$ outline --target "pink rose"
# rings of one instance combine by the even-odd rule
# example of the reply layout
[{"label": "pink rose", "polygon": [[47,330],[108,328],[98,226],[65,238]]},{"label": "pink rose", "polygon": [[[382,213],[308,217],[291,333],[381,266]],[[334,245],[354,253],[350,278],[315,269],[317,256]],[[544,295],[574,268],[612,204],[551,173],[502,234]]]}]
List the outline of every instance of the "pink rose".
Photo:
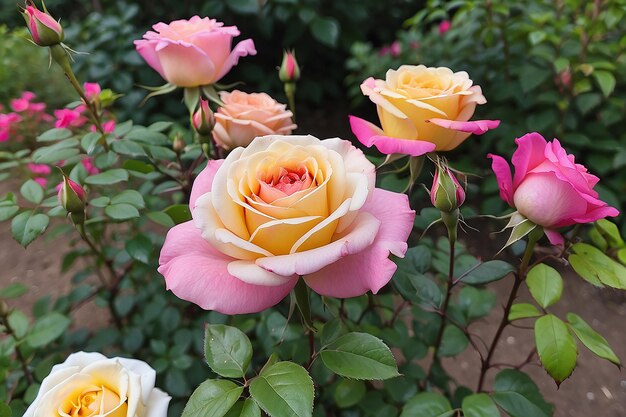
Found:
[{"label": "pink rose", "polygon": [[176,226],[169,231],[160,256],[159,272],[165,277],[167,288],[181,298],[197,304],[204,309],[215,310],[225,314],[238,314],[259,312],[280,302],[302,277],[308,286],[321,295],[343,298],[358,296],[370,291],[375,293],[391,279],[397,265],[387,258],[391,253],[402,258],[407,250],[406,241],[412,229],[414,217],[406,195],[375,188],[375,167],[349,142],[338,138],[322,140],[309,136],[266,136],[257,138],[246,148],[235,148],[225,160],[210,161],[194,182],[190,202],[193,220]]},{"label": "pink rose", "polygon": [[85,92],[85,96],[86,96],[88,100],[93,100],[97,98],[101,92],[101,88],[98,83],[94,83],[86,82],[83,85],[83,87]]},{"label": "pink rose", "polygon": [[138,53],[144,58],[149,65],[171,84],[181,87],[193,87],[211,84],[217,82],[229,72],[231,68],[237,64],[240,57],[257,54],[253,42],[250,38],[240,42],[231,51],[232,39],[240,34],[236,26],[223,26],[223,23],[207,17],[194,16],[188,20],[177,20],[167,24],[161,22],[153,26],[154,31],[148,31],[142,39],[134,42]]},{"label": "pink rose", "polygon": [[215,114],[216,125],[213,130],[213,136],[218,145],[227,150],[240,146],[247,146],[255,137],[274,134],[287,135],[297,128],[292,119],[293,113],[286,109],[286,105],[279,103],[264,93],[245,93],[234,89],[231,93],[225,92],[220,92],[220,97],[224,104]]},{"label": "pink rose", "polygon": [[592,189],[600,179],[589,173],[583,165],[576,164],[573,155],[568,155],[557,139],[547,142],[540,134],[533,132],[515,140],[518,146],[511,159],[515,170],[513,179],[507,160],[497,155],[488,155],[492,160],[492,168],[496,175],[499,185],[501,198],[532,222],[543,227],[551,243],[562,244],[564,239],[555,229],[579,223],[590,223],[608,216],[618,216],[619,211],[598,199],[598,193]]},{"label": "pink rose", "polygon": [[32,5],[27,5],[22,14],[23,14],[34,43],[40,46],[50,46],[58,44],[62,42],[64,38],[64,33],[62,28],[58,21],[48,14],[39,10]]},{"label": "pink rose", "polygon": [[28,163],[27,166],[28,170],[32,173],[36,175],[48,175],[52,172],[50,166],[44,164],[40,164]]},{"label": "pink rose", "polygon": [[440,23],[438,29],[440,35],[442,35],[449,31],[451,27],[451,23],[449,20],[445,20],[441,22]]},{"label": "pink rose", "polygon": [[81,163],[85,169],[88,175],[95,175],[99,173],[100,173],[100,171],[93,163],[93,159],[88,157],[82,160],[81,159]]},{"label": "pink rose", "polygon": [[87,122],[87,118],[83,116],[81,112],[77,109],[57,109],[59,110],[54,110],[54,114],[57,119],[54,124],[55,129],[56,128],[81,127]]}]

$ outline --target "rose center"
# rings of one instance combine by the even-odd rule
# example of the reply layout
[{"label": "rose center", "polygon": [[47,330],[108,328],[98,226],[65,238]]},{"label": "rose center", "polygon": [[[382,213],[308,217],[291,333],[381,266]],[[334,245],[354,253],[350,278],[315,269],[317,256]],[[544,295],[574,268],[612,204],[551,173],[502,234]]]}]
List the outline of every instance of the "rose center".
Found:
[{"label": "rose center", "polygon": [[260,188],[259,197],[265,202],[269,204],[278,199],[289,196],[299,191],[309,188],[313,181],[312,176],[305,167],[298,167],[294,169],[280,167],[277,171],[272,174],[259,177]]},{"label": "rose center", "polygon": [[92,417],[105,415],[108,417],[126,417],[127,411],[127,406],[126,402],[121,403],[120,397],[117,394],[103,386],[98,388],[94,386],[80,393],[76,399],[71,401],[70,409],[66,412],[60,409],[58,414],[63,417]]}]

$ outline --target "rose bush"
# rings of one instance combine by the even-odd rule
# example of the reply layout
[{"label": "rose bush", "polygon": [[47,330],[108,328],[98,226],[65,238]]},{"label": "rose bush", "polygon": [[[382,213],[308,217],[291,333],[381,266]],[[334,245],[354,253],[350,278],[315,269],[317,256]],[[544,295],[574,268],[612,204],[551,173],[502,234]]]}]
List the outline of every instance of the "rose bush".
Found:
[{"label": "rose bush", "polygon": [[43,380],[37,396],[25,413],[23,417],[42,417],[46,416],[75,417],[166,417],[170,397],[162,391],[154,387],[156,375],[155,371],[143,361],[123,358],[108,358],[99,353],[78,352],[70,355],[65,362],[55,365],[48,376]]},{"label": "rose bush", "polygon": [[589,173],[584,166],[576,163],[573,155],[568,154],[557,139],[547,142],[539,133],[533,132],[516,139],[517,148],[512,157],[512,163],[515,169],[513,178],[507,160],[497,155],[488,154],[492,161],[492,168],[497,178],[501,198],[532,222],[543,227],[552,244],[563,244],[563,238],[555,229],[579,223],[589,223],[609,216],[613,217],[618,215],[619,211],[598,198],[598,193],[593,189],[600,179]]},{"label": "rose bush", "polygon": [[230,314],[257,312],[276,304],[289,293],[301,275],[311,289],[320,294],[342,298],[361,295],[369,291],[376,292],[391,279],[397,265],[387,258],[391,253],[402,258],[407,249],[406,241],[412,228],[414,212],[409,208],[407,196],[375,188],[375,169],[362,153],[349,142],[337,138],[322,140],[309,136],[267,136],[256,138],[247,148],[234,149],[225,160],[211,161],[194,182],[190,203],[193,220],[176,226],[170,230],[160,256],[160,272],[166,279],[167,287],[179,297],[197,304],[203,308]]},{"label": "rose bush", "polygon": [[232,39],[240,34],[236,26],[226,26],[221,22],[205,17],[194,16],[188,20],[177,20],[168,24],[161,22],[153,26],[154,31],[149,31],[144,34],[143,39],[134,42],[138,53],[144,58],[149,65],[171,84],[181,87],[194,87],[211,84],[217,82],[237,64],[240,57],[257,54],[253,42],[250,38],[242,41],[232,48]]},{"label": "rose bush", "polygon": [[404,65],[395,70],[389,70],[386,75],[386,80],[377,80],[371,77],[364,81],[361,87],[363,94],[369,97],[376,105],[382,129],[371,123],[354,116],[350,116],[350,123],[353,132],[360,142],[369,147],[373,145],[382,153],[387,154],[397,153],[418,156],[433,151],[448,151],[454,149],[472,134],[481,134],[498,126],[500,121],[492,120],[469,121],[473,114],[477,105],[487,103],[480,86],[474,85],[466,72],[453,72],[447,67],[431,68],[423,65],[415,66]]},{"label": "rose bush", "polygon": [[216,124],[213,131],[213,136],[218,145],[227,150],[240,146],[246,147],[255,137],[275,134],[280,135],[287,135],[297,128],[292,119],[293,115],[291,111],[286,110],[286,105],[279,103],[267,94],[263,93],[245,93],[241,91],[235,90],[231,92],[220,92],[220,98],[224,104],[215,114]]}]

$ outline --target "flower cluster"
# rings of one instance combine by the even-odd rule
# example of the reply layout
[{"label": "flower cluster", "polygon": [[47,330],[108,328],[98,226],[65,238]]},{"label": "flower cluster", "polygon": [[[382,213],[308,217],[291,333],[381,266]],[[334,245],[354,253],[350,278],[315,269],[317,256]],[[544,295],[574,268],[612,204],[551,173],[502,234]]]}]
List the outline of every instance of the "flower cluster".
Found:
[{"label": "flower cluster", "polygon": [[20,97],[10,101],[10,108],[12,111],[5,113],[0,113],[0,142],[23,142],[27,139],[32,139],[42,127],[53,120],[51,116],[45,112],[46,107],[45,103],[33,101],[37,96],[32,92],[28,91],[24,91]]}]

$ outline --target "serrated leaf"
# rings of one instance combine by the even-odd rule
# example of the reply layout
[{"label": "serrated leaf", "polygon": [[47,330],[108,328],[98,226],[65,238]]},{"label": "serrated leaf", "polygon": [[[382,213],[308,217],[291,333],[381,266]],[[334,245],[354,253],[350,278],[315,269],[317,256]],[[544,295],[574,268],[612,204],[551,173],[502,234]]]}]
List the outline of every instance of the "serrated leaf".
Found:
[{"label": "serrated leaf", "polygon": [[304,368],[292,362],[278,362],[263,369],[259,376],[253,379],[249,386],[250,393],[255,402],[268,414],[272,417],[311,417],[313,408],[314,388],[311,378]]},{"label": "serrated leaf", "polygon": [[25,340],[31,347],[36,348],[44,346],[55,340],[62,335],[72,322],[68,317],[56,312],[52,312],[38,320],[34,325],[26,337]]},{"label": "serrated leaf", "polygon": [[515,270],[515,268],[510,264],[506,262],[498,260],[493,260],[482,263],[466,275],[461,281],[466,284],[477,285],[482,285],[502,279]]},{"label": "serrated leaf", "polygon": [[399,417],[439,417],[452,415],[454,412],[449,402],[446,398],[439,394],[428,392],[418,394],[409,400],[404,406]]},{"label": "serrated leaf", "polygon": [[339,375],[350,378],[372,380],[382,380],[398,376],[397,364],[390,350],[383,341],[367,333],[352,332],[340,337],[320,352],[321,359],[328,368]]},{"label": "serrated leaf", "polygon": [[128,172],[124,169],[116,168],[118,169],[112,169],[86,178],[85,181],[87,184],[98,185],[109,185],[125,181],[129,179]]},{"label": "serrated leaf", "polygon": [[446,357],[455,356],[462,352],[467,348],[469,341],[467,337],[460,328],[454,325],[447,325],[444,330],[440,348],[438,352],[438,357]]},{"label": "serrated leaf", "polygon": [[589,282],[595,285],[600,286],[606,285],[615,288],[622,289],[626,289],[626,266],[615,261],[593,246],[583,243],[577,243],[572,246],[572,252],[568,259],[574,270],[582,277]]},{"label": "serrated leaf", "polygon": [[234,327],[217,324],[207,324],[205,334],[205,355],[207,362],[213,371],[222,376],[232,378],[244,377],[251,360],[252,354],[252,346],[248,337],[240,330]]},{"label": "serrated leaf", "polygon": [[226,415],[226,417],[261,417],[261,411],[258,405],[250,398],[246,398],[245,400],[241,401],[237,401],[231,408]]},{"label": "serrated leaf", "polygon": [[579,339],[588,349],[601,358],[608,360],[619,366],[621,363],[618,357],[609,345],[607,340],[592,328],[579,316],[573,313],[568,313],[567,317],[570,327]]},{"label": "serrated leaf", "polygon": [[464,417],[500,417],[500,413],[494,402],[487,394],[481,393],[470,395],[464,398],[462,402],[462,408]]},{"label": "serrated leaf", "polygon": [[552,417],[552,415],[544,412],[543,410],[533,403],[527,398],[516,392],[497,392],[493,394],[493,400],[512,417]]},{"label": "serrated leaf", "polygon": [[565,323],[551,313],[547,315],[539,318],[535,322],[535,341],[540,359],[544,368],[555,381],[558,385],[571,375],[576,365],[577,353],[578,355],[576,344]]},{"label": "serrated leaf", "polygon": [[243,392],[243,388],[230,381],[224,380],[207,380],[198,386],[189,399],[184,409],[181,417],[223,417],[237,401]]},{"label": "serrated leaf", "polygon": [[616,224],[609,221],[605,219],[600,219],[594,224],[595,228],[599,230],[602,235],[608,240],[611,247],[620,248],[626,246],[626,244],[622,238],[619,230]]},{"label": "serrated leaf", "polygon": [[49,223],[49,217],[44,214],[33,214],[33,211],[29,210],[19,214],[13,218],[11,225],[12,234],[15,240],[23,246],[26,247],[39,236],[44,233]]},{"label": "serrated leaf", "polygon": [[336,404],[340,408],[349,408],[359,403],[365,395],[367,390],[364,382],[359,380],[342,379],[335,387],[333,398]]},{"label": "serrated leaf", "polygon": [[561,297],[563,289],[563,280],[559,272],[545,264],[541,263],[534,266],[528,273],[526,281],[531,294],[535,300],[541,307],[546,308],[557,302]]},{"label": "serrated leaf", "polygon": [[493,388],[495,392],[493,398],[497,404],[513,417],[551,417],[553,407],[544,400],[538,388],[529,376],[520,371],[511,369],[506,369],[497,373]]},{"label": "serrated leaf", "polygon": [[27,200],[35,204],[38,204],[42,202],[44,197],[44,191],[42,187],[38,183],[31,179],[22,184],[20,190],[20,194]]},{"label": "serrated leaf", "polygon": [[519,303],[517,304],[513,304],[510,310],[508,318],[509,321],[519,320],[520,319],[538,317],[543,314],[533,305],[528,303]]}]

